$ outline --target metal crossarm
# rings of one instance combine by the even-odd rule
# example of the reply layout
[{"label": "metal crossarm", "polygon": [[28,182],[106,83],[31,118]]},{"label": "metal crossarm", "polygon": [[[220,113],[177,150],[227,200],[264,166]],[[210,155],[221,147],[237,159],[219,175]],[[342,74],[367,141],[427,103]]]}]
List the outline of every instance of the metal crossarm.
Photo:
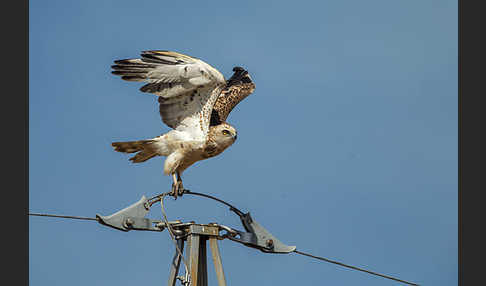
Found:
[{"label": "metal crossarm", "polygon": [[[241,231],[221,225],[215,224],[219,229],[226,230],[227,234],[220,237],[220,239],[227,238],[231,240],[242,244],[249,247],[255,248],[267,253],[289,253],[294,251],[297,247],[285,245],[251,217],[250,213],[244,213],[231,206],[232,210],[238,215],[246,231]],[[137,230],[156,231],[162,231],[167,227],[167,223],[159,220],[153,220],[143,217],[149,213],[151,204],[144,195],[139,201],[109,216],[96,215],[99,222],[104,225],[123,231]],[[169,222],[172,227],[188,225],[193,223],[184,223],[177,220]]]},{"label": "metal crossarm", "polygon": [[[222,202],[230,206],[230,210],[234,212],[239,216],[244,228],[247,232],[242,231],[214,223],[206,224],[198,224],[194,222],[184,223],[178,220],[174,221],[162,221],[145,218],[154,202],[143,196],[139,201],[111,215],[105,216],[99,214],[95,215],[99,223],[126,232],[131,230],[154,231],[162,231],[167,227],[176,242],[176,252],[171,263],[168,281],[168,286],[174,286],[178,278],[184,285],[197,286],[208,286],[207,263],[207,243],[209,243],[216,274],[219,286],[225,286],[226,282],[220,253],[217,241],[227,238],[238,243],[269,253],[289,253],[295,250],[296,246],[286,246],[253,219],[249,213],[244,213],[225,202]],[[178,276],[181,260],[187,261],[187,272],[185,276]],[[182,256],[185,244],[187,249],[185,260]],[[224,235],[220,235],[221,230],[227,231]],[[158,198],[163,199],[163,196]]]}]

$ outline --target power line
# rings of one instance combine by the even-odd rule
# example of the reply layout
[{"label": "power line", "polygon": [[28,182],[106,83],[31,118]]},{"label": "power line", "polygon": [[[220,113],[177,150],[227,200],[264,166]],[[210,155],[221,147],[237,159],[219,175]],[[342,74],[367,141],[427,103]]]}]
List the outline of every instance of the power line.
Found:
[{"label": "power line", "polygon": [[407,284],[416,286],[420,286],[421,285],[417,284],[398,279],[393,277],[378,273],[367,270],[335,261],[322,257],[317,256],[299,251],[298,250],[294,250],[295,253],[324,261],[335,264],[345,267],[364,272],[382,277]]},{"label": "power line", "polygon": [[50,217],[63,218],[74,219],[85,220],[89,220],[98,221],[98,219],[96,218],[85,217],[73,216],[58,215],[48,214],[30,213],[28,214],[31,216],[35,216]]}]

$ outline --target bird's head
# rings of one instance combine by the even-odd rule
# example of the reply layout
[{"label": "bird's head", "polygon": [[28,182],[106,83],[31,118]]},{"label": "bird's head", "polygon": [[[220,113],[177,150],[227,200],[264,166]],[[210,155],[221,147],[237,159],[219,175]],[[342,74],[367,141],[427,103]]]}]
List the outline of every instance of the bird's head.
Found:
[{"label": "bird's head", "polygon": [[237,138],[237,133],[236,129],[232,126],[226,123],[222,123],[220,124],[212,127],[211,134],[212,139],[213,139],[216,144],[223,148],[227,148],[235,142]]}]

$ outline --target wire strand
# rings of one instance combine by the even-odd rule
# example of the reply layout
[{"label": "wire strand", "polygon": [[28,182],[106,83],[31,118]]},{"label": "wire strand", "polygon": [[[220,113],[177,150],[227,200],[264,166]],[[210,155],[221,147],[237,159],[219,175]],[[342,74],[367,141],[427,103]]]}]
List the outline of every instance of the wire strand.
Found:
[{"label": "wire strand", "polygon": [[175,236],[172,230],[166,214],[164,205],[163,201],[164,199],[168,194],[163,193],[160,197],[160,201],[162,214],[166,224],[168,232],[169,232],[171,239],[173,242],[176,248],[176,250],[180,256],[184,264],[186,275],[185,275],[187,279],[186,279],[185,283],[190,283],[190,273],[188,269],[188,264],[184,256],[183,255],[182,251],[179,247],[175,238]]},{"label": "wire strand", "polygon": [[65,218],[74,219],[83,220],[87,220],[98,221],[98,219],[96,218],[85,217],[73,216],[58,215],[46,214],[32,213],[27,214],[30,216],[37,216],[48,217]]},{"label": "wire strand", "polygon": [[356,270],[379,276],[385,278],[415,286],[419,286],[421,285],[409,282],[389,276],[364,269],[349,265],[336,261],[331,260],[326,258],[317,256],[299,251],[298,250],[294,250],[295,253],[324,261],[342,266]]},{"label": "wire strand", "polygon": [[231,212],[232,211],[234,212],[240,217],[244,215],[244,213],[243,212],[232,205],[220,199],[213,196],[201,193],[195,192],[185,189],[183,193],[184,194],[188,194],[205,197],[219,202],[229,207]]}]

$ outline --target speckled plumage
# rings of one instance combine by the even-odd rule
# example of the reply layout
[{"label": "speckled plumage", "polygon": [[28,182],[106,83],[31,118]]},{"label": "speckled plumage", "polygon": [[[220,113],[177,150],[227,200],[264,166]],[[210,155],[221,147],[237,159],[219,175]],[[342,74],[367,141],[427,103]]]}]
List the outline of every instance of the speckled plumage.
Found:
[{"label": "speckled plumage", "polygon": [[130,160],[135,163],[140,163],[156,156],[165,156],[164,173],[180,175],[183,171],[196,162],[218,155],[235,142],[237,135],[235,128],[226,123],[226,119],[233,108],[242,100],[252,93],[255,87],[246,70],[235,66],[233,75],[227,82],[220,72],[201,60],[178,53],[167,51],[144,51],[139,59],[116,60],[112,73],[128,81],[146,82],[146,84],[139,89],[143,92],[149,92],[158,96],[159,110],[163,122],[174,129],[164,134],[151,139],[126,142],[112,142],[115,151],[127,153],[136,153]]}]

